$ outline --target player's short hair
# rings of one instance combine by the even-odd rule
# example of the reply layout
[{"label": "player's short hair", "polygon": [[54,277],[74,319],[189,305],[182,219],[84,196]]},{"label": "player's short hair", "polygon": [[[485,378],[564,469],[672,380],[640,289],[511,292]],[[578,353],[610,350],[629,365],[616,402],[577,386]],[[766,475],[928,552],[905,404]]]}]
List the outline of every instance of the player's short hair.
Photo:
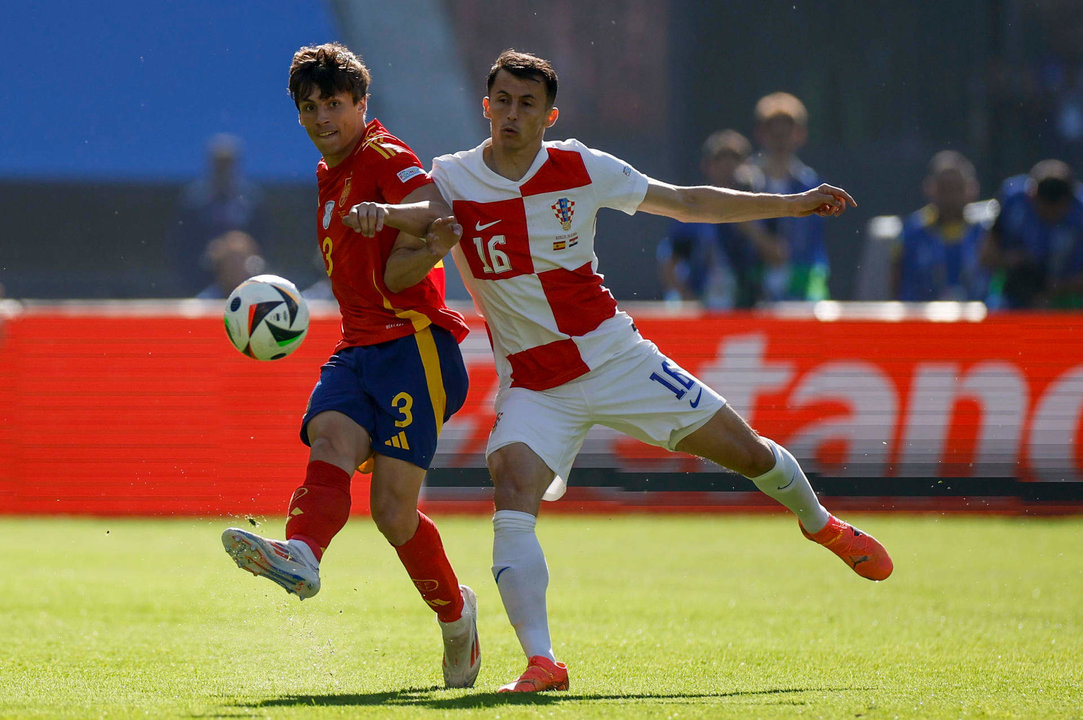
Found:
[{"label": "player's short hair", "polygon": [[795,96],[786,92],[775,92],[762,97],[755,105],[755,117],[758,123],[766,122],[777,117],[785,117],[801,127],[807,125],[808,115],[805,105]]},{"label": "player's short hair", "polygon": [[972,162],[959,152],[952,150],[943,150],[936,153],[931,159],[928,166],[928,176],[935,176],[947,171],[955,170],[968,179],[976,179],[976,171]]},{"label": "player's short hair", "polygon": [[311,94],[314,88],[319,88],[322,97],[329,97],[342,92],[349,92],[355,104],[366,96],[371,79],[370,73],[359,56],[340,43],[333,42],[315,46],[306,46],[299,49],[293,56],[289,72],[289,93],[296,106]]},{"label": "player's short hair", "polygon": [[490,69],[487,79],[487,94],[490,92],[499,71],[503,70],[519,78],[538,80],[545,84],[547,105],[551,106],[555,104],[558,86],[558,75],[549,61],[529,53],[517,51],[513,49],[507,49],[499,55]]},{"label": "player's short hair", "polygon": [[1071,197],[1075,191],[1075,176],[1070,166],[1065,162],[1054,159],[1048,159],[1039,162],[1032,168],[1029,174],[1029,179],[1034,185],[1034,192],[1036,197],[1049,204],[1057,204]]},{"label": "player's short hair", "polygon": [[752,147],[750,141],[738,131],[731,129],[724,129],[713,132],[703,143],[701,151],[703,159],[712,159],[723,154],[732,154],[742,161],[746,160],[751,155]]}]

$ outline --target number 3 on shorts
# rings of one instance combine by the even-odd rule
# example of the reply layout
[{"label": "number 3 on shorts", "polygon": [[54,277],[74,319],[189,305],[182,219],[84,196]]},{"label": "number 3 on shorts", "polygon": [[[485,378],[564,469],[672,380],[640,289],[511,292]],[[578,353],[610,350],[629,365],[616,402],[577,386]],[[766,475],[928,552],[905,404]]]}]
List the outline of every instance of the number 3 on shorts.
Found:
[{"label": "number 3 on shorts", "polygon": [[690,389],[696,384],[696,380],[683,372],[680,368],[672,365],[667,361],[663,361],[661,367],[662,371],[665,376],[652,372],[650,376],[651,380],[659,383],[675,394],[676,400],[681,400]]},{"label": "number 3 on shorts", "polygon": [[400,392],[392,400],[392,407],[396,409],[403,418],[395,421],[395,426],[401,428],[407,427],[412,424],[413,420],[412,410],[413,400],[412,396],[405,392]]}]

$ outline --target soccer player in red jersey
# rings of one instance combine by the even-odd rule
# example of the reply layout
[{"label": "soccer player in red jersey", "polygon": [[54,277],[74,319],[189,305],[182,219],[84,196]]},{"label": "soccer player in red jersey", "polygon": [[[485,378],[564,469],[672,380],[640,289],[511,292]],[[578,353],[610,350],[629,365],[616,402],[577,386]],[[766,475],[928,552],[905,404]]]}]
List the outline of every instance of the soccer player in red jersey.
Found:
[{"label": "soccer player in red jersey", "polygon": [[[410,148],[366,114],[370,74],[360,58],[339,43],[301,48],[292,58],[288,88],[298,110],[300,124],[323,156],[317,168],[319,191],[317,239],[342,316],[342,337],[315,384],[301,427],[301,439],[311,448],[305,479],[289,501],[284,543],[232,527],[223,533],[224,547],[242,569],[272,580],[304,600],[319,591],[319,562],[332,539],[347,522],[351,504],[350,487],[355,468],[371,471],[370,507],[374,522],[395,550],[420,594],[437,615],[444,642],[443,670],[446,687],[472,687],[480,667],[475,593],[457,580],[434,523],[417,509],[418,496],[443,424],[465,401],[468,379],[458,344],[468,332],[464,319],[445,305],[443,256],[458,239],[458,228],[446,203]],[[393,254],[410,256],[388,273],[388,260]]]},{"label": "soccer player in red jersey", "polygon": [[758,194],[716,187],[679,187],[651,179],[620,160],[574,140],[544,141],[545,131],[557,121],[557,75],[547,61],[529,54],[506,50],[491,68],[483,106],[492,134],[478,148],[436,158],[431,173],[464,232],[455,250],[456,263],[489,329],[500,385],[496,402],[497,418],[486,451],[495,490],[493,573],[508,616],[527,658],[527,671],[501,691],[522,692],[568,689],[568,670],[553,654],[546,609],[547,563],[534,529],[542,500],[558,499],[587,431],[594,423],[608,426],[651,444],[700,456],[749,477],[755,486],[797,515],[802,533],[836,553],[862,577],[882,581],[892,570],[890,558],[879,542],[830,514],[820,503],[795,458],[783,447],[756,433],[716,392],[673,362],[642,336],[603,285],[593,248],[596,214],[601,207],[661,215],[685,222],[740,222],[776,217],[836,216],[855,201],[843,190],[826,184],[796,195]]}]

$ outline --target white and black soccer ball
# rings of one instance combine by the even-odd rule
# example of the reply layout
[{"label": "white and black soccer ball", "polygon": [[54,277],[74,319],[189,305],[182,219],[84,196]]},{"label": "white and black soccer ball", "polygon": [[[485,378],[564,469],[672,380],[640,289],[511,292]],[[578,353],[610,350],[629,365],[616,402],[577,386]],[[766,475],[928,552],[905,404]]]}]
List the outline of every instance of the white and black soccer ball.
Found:
[{"label": "white and black soccer ball", "polygon": [[287,279],[275,275],[265,274],[249,278],[234,289],[227,299],[224,317],[226,332],[233,346],[244,354],[261,361],[276,360],[286,357],[299,347],[307,333],[310,318],[307,303],[295,285]]}]

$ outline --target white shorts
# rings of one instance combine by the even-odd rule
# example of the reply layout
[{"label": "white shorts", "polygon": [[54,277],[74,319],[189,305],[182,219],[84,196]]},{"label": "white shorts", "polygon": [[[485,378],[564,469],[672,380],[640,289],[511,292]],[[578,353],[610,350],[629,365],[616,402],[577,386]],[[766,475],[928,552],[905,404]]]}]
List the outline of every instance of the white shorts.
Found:
[{"label": "white shorts", "polygon": [[496,420],[487,445],[486,456],[507,445],[520,442],[531,448],[556,475],[542,498],[555,501],[564,494],[570,470],[590,428],[597,424],[612,428],[648,444],[672,450],[685,437],[701,427],[725,405],[725,399],[661,353],[652,342],[642,339],[626,351],[583,376],[552,389],[537,391],[514,387],[501,389],[495,401]]}]

